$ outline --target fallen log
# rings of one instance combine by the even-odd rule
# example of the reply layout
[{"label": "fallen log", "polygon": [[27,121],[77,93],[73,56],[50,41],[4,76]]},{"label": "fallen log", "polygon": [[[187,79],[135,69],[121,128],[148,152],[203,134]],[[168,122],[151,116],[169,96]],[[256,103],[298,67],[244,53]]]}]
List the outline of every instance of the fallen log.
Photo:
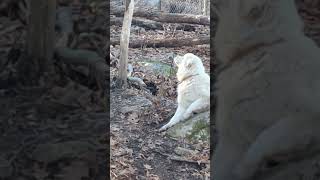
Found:
[{"label": "fallen log", "polygon": [[[136,9],[134,12],[133,16],[136,17],[142,17],[156,21],[160,22],[175,23],[180,23],[195,24],[206,25],[210,25],[210,17],[208,16],[199,15],[183,14],[171,13],[167,13],[159,11],[148,11],[141,9]],[[112,15],[114,15],[118,17],[123,17],[124,13],[124,9],[121,5],[120,7],[115,7],[111,8],[110,13]]]},{"label": "fallen log", "polygon": [[[163,29],[163,23],[157,22],[157,21],[142,19],[133,18],[132,20],[132,24],[137,26],[145,28],[147,30],[152,30]],[[188,24],[176,24],[176,30],[193,31],[195,31],[195,26]],[[123,18],[120,17],[110,18],[110,25],[113,25],[122,26]]]},{"label": "fallen log", "polygon": [[[190,46],[206,44],[210,44],[210,38],[209,36],[205,36],[203,37],[196,38],[192,38],[166,39],[162,39],[142,40],[131,40],[129,44],[129,47],[132,48],[151,47],[156,47],[154,48],[163,47],[171,48],[173,47]],[[119,39],[111,39],[110,42],[111,45],[119,45],[120,43]]]}]

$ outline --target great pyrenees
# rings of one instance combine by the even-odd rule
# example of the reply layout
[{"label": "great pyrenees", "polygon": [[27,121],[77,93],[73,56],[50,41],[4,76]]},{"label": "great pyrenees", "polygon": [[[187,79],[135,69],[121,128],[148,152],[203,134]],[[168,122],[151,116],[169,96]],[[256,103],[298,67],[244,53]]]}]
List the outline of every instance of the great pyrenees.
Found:
[{"label": "great pyrenees", "polygon": [[177,103],[178,101],[178,107],[174,115],[169,122],[160,128],[160,132],[166,130],[179,122],[187,119],[191,117],[194,113],[198,113],[208,109],[210,106],[210,79],[209,75],[205,71],[205,69],[201,60],[199,57],[191,53],[188,53],[183,56],[178,56],[174,58],[174,63],[178,66],[178,70],[176,75],[179,82],[177,90],[178,92]]}]

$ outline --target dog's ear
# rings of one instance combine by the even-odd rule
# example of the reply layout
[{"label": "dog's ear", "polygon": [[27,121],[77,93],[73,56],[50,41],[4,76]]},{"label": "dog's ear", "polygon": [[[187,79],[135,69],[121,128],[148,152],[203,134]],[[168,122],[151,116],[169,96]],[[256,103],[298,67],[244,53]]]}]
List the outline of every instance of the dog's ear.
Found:
[{"label": "dog's ear", "polygon": [[188,62],[187,60],[185,65],[187,69],[191,69],[193,67],[194,63],[192,60],[188,60]]}]

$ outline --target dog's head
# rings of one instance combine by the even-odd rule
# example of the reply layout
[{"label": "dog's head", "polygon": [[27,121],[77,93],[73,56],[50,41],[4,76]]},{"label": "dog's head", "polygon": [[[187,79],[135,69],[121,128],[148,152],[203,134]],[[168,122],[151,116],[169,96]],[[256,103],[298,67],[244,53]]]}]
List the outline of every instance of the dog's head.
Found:
[{"label": "dog's head", "polygon": [[245,51],[245,49],[250,49],[250,47],[254,47],[258,44],[269,44],[280,39],[289,39],[303,33],[303,24],[301,19],[297,12],[294,0],[215,0],[217,1],[214,5],[218,15],[219,20],[215,37],[215,46],[218,58],[222,63],[226,63],[240,51]]},{"label": "dog's head", "polygon": [[181,81],[187,77],[190,76],[198,74],[205,73],[205,70],[201,60],[199,57],[191,53],[188,53],[183,56],[176,56],[174,59],[174,63],[178,66],[177,77],[179,81]]}]

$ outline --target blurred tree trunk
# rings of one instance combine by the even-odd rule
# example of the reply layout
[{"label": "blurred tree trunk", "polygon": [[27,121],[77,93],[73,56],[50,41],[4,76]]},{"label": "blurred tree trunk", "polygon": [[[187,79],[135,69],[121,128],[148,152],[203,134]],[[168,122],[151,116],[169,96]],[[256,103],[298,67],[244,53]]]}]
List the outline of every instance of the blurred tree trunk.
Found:
[{"label": "blurred tree trunk", "polygon": [[158,10],[161,11],[161,0],[159,0],[158,6]]},{"label": "blurred tree trunk", "polygon": [[121,88],[125,88],[127,85],[127,72],[128,58],[128,54],[129,42],[130,32],[133,14],[134,4],[134,0],[126,0],[124,16],[120,41],[120,63],[119,72],[118,87]]},{"label": "blurred tree trunk", "polygon": [[27,55],[30,59],[28,60],[31,62],[25,62],[23,63],[25,67],[27,72],[32,73],[31,78],[34,80],[38,79],[43,73],[48,71],[51,66],[53,56],[55,40],[55,23],[56,15],[55,17],[56,5],[56,0],[29,0],[30,10],[28,19],[29,25],[28,23],[27,38]]},{"label": "blurred tree trunk", "polygon": [[202,9],[202,14],[206,16],[207,15],[207,11],[208,1],[207,0],[203,0],[203,4],[202,2],[203,6]]}]

